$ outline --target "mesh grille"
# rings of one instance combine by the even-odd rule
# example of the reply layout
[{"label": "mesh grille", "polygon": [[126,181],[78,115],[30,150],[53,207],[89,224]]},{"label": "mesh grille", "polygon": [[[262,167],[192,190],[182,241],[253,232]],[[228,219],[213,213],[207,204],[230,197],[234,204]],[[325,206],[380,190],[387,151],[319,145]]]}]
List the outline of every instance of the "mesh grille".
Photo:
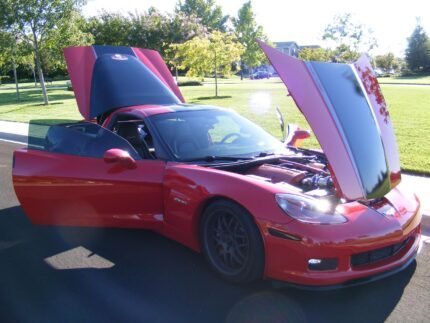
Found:
[{"label": "mesh grille", "polygon": [[411,239],[411,236],[403,241],[396,244],[391,245],[381,248],[352,255],[351,258],[351,266],[359,266],[371,264],[376,262],[393,256],[405,247]]}]

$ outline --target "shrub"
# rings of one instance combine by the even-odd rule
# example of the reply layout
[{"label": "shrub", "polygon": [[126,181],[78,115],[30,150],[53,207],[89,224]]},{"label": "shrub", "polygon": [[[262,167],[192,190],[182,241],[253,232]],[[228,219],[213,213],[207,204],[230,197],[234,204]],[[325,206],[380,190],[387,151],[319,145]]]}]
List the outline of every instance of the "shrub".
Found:
[{"label": "shrub", "polygon": [[202,82],[193,80],[194,81],[188,81],[178,82],[178,86],[202,86],[203,84]]}]

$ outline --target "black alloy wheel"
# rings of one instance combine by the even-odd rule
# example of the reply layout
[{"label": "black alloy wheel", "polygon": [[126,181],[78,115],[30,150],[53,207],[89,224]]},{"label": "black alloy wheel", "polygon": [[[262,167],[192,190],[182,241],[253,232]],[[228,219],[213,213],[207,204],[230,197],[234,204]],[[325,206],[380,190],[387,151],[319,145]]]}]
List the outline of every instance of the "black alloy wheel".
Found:
[{"label": "black alloy wheel", "polygon": [[200,229],[202,248],[206,258],[213,269],[226,280],[239,283],[251,282],[262,277],[264,266],[264,252],[263,245],[260,233],[250,214],[240,206],[228,200],[217,200],[206,208],[201,221]]}]

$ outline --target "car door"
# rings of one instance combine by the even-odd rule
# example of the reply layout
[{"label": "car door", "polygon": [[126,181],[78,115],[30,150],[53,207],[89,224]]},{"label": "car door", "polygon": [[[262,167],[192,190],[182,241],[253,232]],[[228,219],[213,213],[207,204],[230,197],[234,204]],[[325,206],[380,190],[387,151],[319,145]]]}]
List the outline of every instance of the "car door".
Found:
[{"label": "car door", "polygon": [[125,139],[96,124],[90,123],[56,125],[47,127],[40,126],[35,135],[30,134],[28,148],[15,151],[13,167],[13,181],[16,194],[27,216],[35,223],[57,225],[96,226],[131,227],[154,228],[161,225],[163,208],[162,201],[162,189],[165,161],[143,159]]}]

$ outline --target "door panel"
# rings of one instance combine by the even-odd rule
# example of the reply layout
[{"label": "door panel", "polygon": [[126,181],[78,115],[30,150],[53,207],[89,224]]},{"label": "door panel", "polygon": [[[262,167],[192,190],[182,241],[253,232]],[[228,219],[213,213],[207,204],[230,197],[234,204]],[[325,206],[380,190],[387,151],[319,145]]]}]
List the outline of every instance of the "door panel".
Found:
[{"label": "door panel", "polygon": [[[16,151],[14,155],[13,181],[16,193],[26,213],[33,222],[41,224],[140,227],[152,228],[161,224],[159,220],[162,213],[162,184],[165,165],[164,161],[142,160],[126,141],[105,129],[92,124],[91,128],[97,127],[96,132],[92,131],[87,134],[91,139],[85,138],[85,132],[76,125],[72,127],[56,126],[48,131],[44,146],[39,145],[36,149],[29,148]],[[133,156],[137,158],[135,169],[126,169],[118,163],[107,164],[102,157],[103,150],[117,148],[132,152]],[[72,145],[74,136],[80,139],[81,148]]]}]

